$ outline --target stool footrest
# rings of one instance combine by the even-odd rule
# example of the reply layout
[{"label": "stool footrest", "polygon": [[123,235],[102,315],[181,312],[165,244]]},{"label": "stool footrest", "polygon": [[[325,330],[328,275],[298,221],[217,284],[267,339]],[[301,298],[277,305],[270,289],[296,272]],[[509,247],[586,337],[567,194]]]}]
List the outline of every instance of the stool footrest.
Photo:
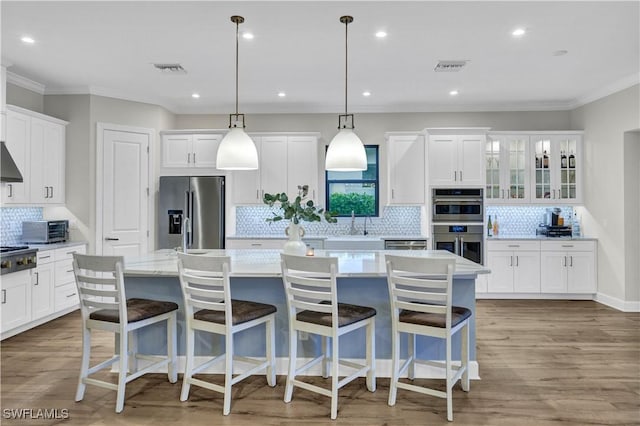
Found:
[{"label": "stool footrest", "polygon": [[447,393],[442,391],[437,390],[423,387],[407,383],[402,382],[398,382],[396,387],[400,388],[413,391],[420,393],[438,397],[443,398],[447,398]]}]

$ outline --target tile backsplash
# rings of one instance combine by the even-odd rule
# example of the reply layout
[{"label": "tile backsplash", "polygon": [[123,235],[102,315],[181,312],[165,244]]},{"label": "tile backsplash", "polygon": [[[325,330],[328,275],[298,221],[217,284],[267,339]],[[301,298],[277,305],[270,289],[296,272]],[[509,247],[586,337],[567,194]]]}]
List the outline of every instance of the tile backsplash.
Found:
[{"label": "tile backsplash", "polygon": [[563,217],[565,225],[569,225],[572,223],[573,211],[573,207],[568,206],[487,206],[485,222],[490,214],[493,222],[497,217],[499,228],[499,236],[519,236],[534,235],[539,224],[544,223],[544,219],[547,209],[558,207],[562,210],[561,215]]},{"label": "tile backsplash", "polygon": [[14,208],[2,207],[0,210],[0,245],[5,246],[17,245],[21,243],[22,227],[22,222],[29,220],[43,220],[43,209],[40,207]]},{"label": "tile backsplash", "polygon": [[[366,225],[367,231],[372,235],[421,235],[421,206],[388,206],[383,208],[381,216],[373,218]],[[272,212],[278,213],[278,209],[273,209],[267,206],[237,206],[236,211],[236,236],[284,235],[284,230],[289,222],[284,220],[276,223],[265,222],[265,219],[272,216]],[[308,235],[344,235],[349,233],[351,224],[351,218],[339,218],[339,223],[331,224],[324,222],[304,222],[303,227]],[[358,216],[355,222],[358,233],[362,235],[364,228],[364,218]]]}]

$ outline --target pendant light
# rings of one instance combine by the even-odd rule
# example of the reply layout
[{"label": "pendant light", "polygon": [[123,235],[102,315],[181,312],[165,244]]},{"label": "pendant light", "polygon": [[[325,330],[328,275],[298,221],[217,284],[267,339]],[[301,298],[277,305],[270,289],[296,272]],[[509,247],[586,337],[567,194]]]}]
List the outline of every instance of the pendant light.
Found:
[{"label": "pendant light", "polygon": [[362,171],[367,169],[367,158],[365,149],[363,143],[354,132],[354,123],[353,114],[348,114],[347,102],[348,98],[347,84],[348,76],[348,24],[354,21],[352,16],[342,16],[339,21],[345,24],[345,113],[339,116],[338,134],[331,141],[327,150],[325,165],[325,169],[329,171]]},{"label": "pendant light", "polygon": [[235,88],[236,94],[235,100],[236,106],[235,114],[229,114],[229,131],[222,140],[217,151],[216,168],[222,170],[253,170],[258,169],[258,156],[256,147],[253,141],[245,132],[244,114],[239,114],[238,109],[238,64],[239,24],[244,22],[243,16],[231,16],[231,21],[236,24],[236,84]]}]

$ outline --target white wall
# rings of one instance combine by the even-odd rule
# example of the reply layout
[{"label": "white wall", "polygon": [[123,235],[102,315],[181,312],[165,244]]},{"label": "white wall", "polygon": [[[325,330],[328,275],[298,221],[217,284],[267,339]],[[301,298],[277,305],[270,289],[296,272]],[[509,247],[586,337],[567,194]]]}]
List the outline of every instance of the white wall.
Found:
[{"label": "white wall", "polygon": [[640,130],[632,132],[625,132],[624,137],[624,195],[625,235],[625,301],[640,301],[640,186]]},{"label": "white wall", "polygon": [[624,132],[640,128],[640,84],[590,103],[571,111],[571,126],[576,129],[584,129],[584,167],[585,207],[582,219],[582,225],[587,235],[598,238],[598,292],[609,298],[622,303],[626,301],[626,284],[625,227],[630,220],[637,220],[637,211],[631,219],[625,212],[624,204],[625,190]]},{"label": "white wall", "polygon": [[13,84],[7,82],[6,87],[6,103],[12,105],[18,106],[35,112],[44,113],[44,104],[43,95]]}]

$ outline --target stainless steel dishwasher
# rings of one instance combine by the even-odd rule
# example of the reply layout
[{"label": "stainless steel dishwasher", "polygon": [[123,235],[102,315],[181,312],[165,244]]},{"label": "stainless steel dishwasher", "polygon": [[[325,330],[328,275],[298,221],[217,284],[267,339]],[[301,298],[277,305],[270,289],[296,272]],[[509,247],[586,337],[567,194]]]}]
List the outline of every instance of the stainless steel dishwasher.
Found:
[{"label": "stainless steel dishwasher", "polygon": [[399,240],[385,240],[385,250],[427,250],[427,239],[405,240],[397,239]]}]

